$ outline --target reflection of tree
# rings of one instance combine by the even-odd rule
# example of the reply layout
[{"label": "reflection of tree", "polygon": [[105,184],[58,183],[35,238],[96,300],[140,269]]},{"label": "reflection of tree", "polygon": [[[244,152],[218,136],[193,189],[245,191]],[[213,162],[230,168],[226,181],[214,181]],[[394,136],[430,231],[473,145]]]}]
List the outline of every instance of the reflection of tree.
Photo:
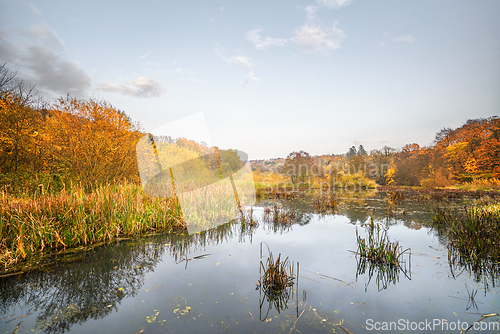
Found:
[{"label": "reflection of tree", "polygon": [[150,243],[133,244],[125,242],[111,247],[104,247],[84,254],[84,258],[72,258],[68,264],[57,266],[50,272],[33,272],[17,277],[2,279],[0,286],[0,311],[4,313],[15,304],[22,303],[26,313],[41,310],[37,319],[38,326],[47,332],[62,333],[69,329],[73,324],[80,324],[90,319],[102,318],[114,310],[125,296],[134,296],[142,285],[145,274],[154,268],[161,258],[163,250]]},{"label": "reflection of tree", "polygon": [[75,324],[81,324],[88,320],[102,318],[117,309],[123,298],[135,295],[143,284],[145,275],[160,262],[164,253],[169,253],[177,261],[192,252],[209,244],[217,244],[227,240],[237,233],[240,224],[225,224],[210,230],[191,235],[176,233],[160,235],[150,239],[151,243],[144,240],[124,241],[118,244],[99,248],[87,252],[58,260],[63,262],[48,271],[39,271],[0,279],[0,314],[4,314],[16,305],[22,305],[24,314],[40,311],[37,318],[37,326],[47,332],[62,333],[68,330]]}]

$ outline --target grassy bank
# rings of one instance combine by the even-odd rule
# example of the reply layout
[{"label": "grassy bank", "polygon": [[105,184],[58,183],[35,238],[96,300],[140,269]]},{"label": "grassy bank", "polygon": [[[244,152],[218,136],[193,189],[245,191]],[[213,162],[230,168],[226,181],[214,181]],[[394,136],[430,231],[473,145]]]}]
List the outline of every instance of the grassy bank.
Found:
[{"label": "grassy bank", "polygon": [[442,225],[449,230],[448,236],[451,247],[457,250],[462,257],[475,260],[482,259],[489,259],[500,260],[500,202],[495,203],[479,204],[467,207],[463,211],[455,212],[442,209],[437,209],[433,215],[433,219],[437,224]]},{"label": "grassy bank", "polygon": [[27,259],[36,254],[43,252],[50,252],[63,248],[68,248],[111,241],[121,237],[126,237],[154,231],[170,231],[176,228],[182,228],[186,226],[180,217],[179,207],[174,200],[147,196],[139,185],[127,184],[118,185],[100,186],[91,193],[86,193],[82,188],[77,186],[54,195],[50,194],[23,198],[15,197],[4,191],[0,191],[0,265],[5,268],[13,265],[23,259]]}]

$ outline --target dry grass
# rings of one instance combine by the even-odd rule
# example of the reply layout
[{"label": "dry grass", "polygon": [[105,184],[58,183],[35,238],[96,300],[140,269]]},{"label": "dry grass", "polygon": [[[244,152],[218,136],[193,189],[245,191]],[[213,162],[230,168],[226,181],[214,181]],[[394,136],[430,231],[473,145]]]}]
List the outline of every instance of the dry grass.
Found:
[{"label": "dry grass", "polygon": [[185,226],[180,214],[180,209],[176,201],[171,199],[149,197],[143,192],[141,187],[130,184],[123,184],[114,186],[101,186],[91,193],[87,193],[80,187],[74,187],[68,191],[64,190],[56,195],[45,195],[37,197],[20,199],[9,195],[4,192],[0,192],[0,264],[7,268],[22,259],[26,259],[36,253],[112,241],[119,237],[137,235],[154,231],[170,231],[176,228],[184,228]]}]

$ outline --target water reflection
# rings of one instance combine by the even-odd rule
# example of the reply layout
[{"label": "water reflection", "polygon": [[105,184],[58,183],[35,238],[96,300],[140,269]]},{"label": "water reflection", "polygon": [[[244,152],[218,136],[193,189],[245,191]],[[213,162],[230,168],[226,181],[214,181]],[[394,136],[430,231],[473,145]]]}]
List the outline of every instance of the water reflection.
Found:
[{"label": "water reflection", "polygon": [[[22,320],[26,324],[35,317],[32,328],[46,332],[62,333],[93,319],[124,319],[131,314],[138,325],[130,330],[141,331],[141,322],[154,332],[165,321],[163,329],[203,331],[208,322],[214,325],[212,333],[225,327],[216,327],[219,317],[226,325],[231,320],[231,330],[266,332],[290,332],[291,327],[306,332],[316,328],[323,332],[342,331],[342,326],[358,328],[368,315],[379,316],[378,311],[370,305],[385,302],[395,293],[408,293],[403,302],[387,307],[384,312],[402,314],[406,302],[413,303],[416,298],[425,297],[426,302],[439,289],[448,289],[439,307],[449,313],[457,311],[446,296],[470,280],[467,274],[475,278],[487,276],[496,287],[499,273],[498,264],[475,273],[474,268],[456,259],[450,262],[450,269],[457,281],[447,278],[448,270],[444,256],[425,267],[428,258],[416,258],[422,266],[410,283],[411,271],[375,265],[362,259],[357,259],[355,269],[352,255],[348,254],[350,239],[355,240],[354,229],[348,222],[364,223],[371,218],[388,226],[403,225],[412,230],[400,229],[423,238],[414,242],[422,249],[428,249],[430,240],[446,244],[446,230],[431,229],[428,236],[423,231],[432,221],[421,205],[403,201],[390,213],[382,196],[372,196],[368,198],[353,198],[355,209],[349,208],[349,199],[341,199],[337,212],[347,216],[318,215],[307,196],[291,201],[266,201],[268,205],[279,205],[287,210],[295,210],[295,219],[289,223],[283,224],[263,220],[263,209],[247,210],[244,217],[210,230],[190,235],[184,231],[133,241],[125,241],[59,260],[66,261],[48,270],[0,279],[0,318],[16,312],[10,319],[30,313],[34,315],[9,323],[0,322],[1,332],[12,332],[17,322]],[[308,291],[306,303],[305,292],[299,290],[298,283],[283,294],[270,296],[254,290],[258,272],[254,262],[258,255],[254,248],[243,245],[231,249],[231,258],[219,247],[221,266],[210,263],[216,255],[214,249],[204,250],[210,246],[225,243],[250,243],[264,240],[276,243],[276,249],[300,261],[301,272],[316,274],[300,276],[301,288]],[[162,300],[143,313],[129,313],[139,304],[139,290],[164,283],[166,279],[175,292],[158,290],[151,294],[151,306],[157,297]],[[169,261],[176,270],[172,276],[164,277],[162,262]],[[410,315],[425,312],[428,307],[414,302]],[[350,283],[355,277],[365,285],[357,291],[356,283],[339,285],[340,278]],[[168,280],[173,277],[189,280],[190,288]],[[477,296],[473,301],[481,305],[487,304],[486,296]],[[441,274],[440,267],[446,272],[437,282],[427,276]],[[334,256],[336,260],[332,261],[314,260],[326,256]],[[158,306],[166,300],[171,301],[168,306]],[[111,313],[119,310],[120,315],[115,318]],[[439,311],[438,316],[445,316],[445,311]],[[260,309],[262,322],[256,314]],[[156,275],[146,275],[156,269]],[[201,250],[198,256],[189,255]],[[390,293],[377,293],[384,290]]]},{"label": "water reflection", "polygon": [[81,324],[90,319],[102,318],[116,310],[118,306],[125,297],[134,296],[143,284],[145,274],[152,270],[160,260],[164,250],[151,243],[122,243],[83,254],[81,258],[73,258],[71,263],[56,267],[47,272],[39,271],[0,280],[0,313],[5,314],[16,305],[22,305],[23,314],[38,312],[36,322],[37,328],[49,333],[62,333],[70,329],[74,324]]},{"label": "water reflection", "polygon": [[405,277],[409,280],[411,280],[411,270],[398,266],[388,265],[381,263],[374,263],[364,258],[359,259],[356,257],[357,268],[356,273],[356,283],[361,275],[365,275],[367,268],[369,273],[367,273],[368,279],[365,285],[365,292],[366,292],[371,281],[374,276],[376,277],[376,284],[379,292],[383,290],[387,289],[390,284],[396,285],[399,281],[400,274],[403,273]]}]

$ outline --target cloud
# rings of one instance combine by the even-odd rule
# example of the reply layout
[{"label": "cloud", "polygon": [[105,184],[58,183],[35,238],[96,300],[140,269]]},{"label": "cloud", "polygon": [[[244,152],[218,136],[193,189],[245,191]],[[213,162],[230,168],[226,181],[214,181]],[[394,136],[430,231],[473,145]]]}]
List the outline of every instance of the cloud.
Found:
[{"label": "cloud", "polygon": [[254,72],[252,71],[249,72],[249,73],[243,82],[242,82],[237,86],[235,86],[239,88],[242,87],[247,87],[251,81],[260,81],[260,78],[254,76]]},{"label": "cloud", "polygon": [[248,69],[248,73],[246,78],[238,85],[235,87],[247,87],[251,81],[260,81],[260,78],[255,77],[253,69],[254,68],[254,64],[250,58],[244,55],[239,54],[232,56],[227,56],[227,52],[221,45],[215,45],[214,52],[217,57],[221,59],[225,62],[232,65],[236,65],[244,67]]},{"label": "cloud", "polygon": [[26,58],[28,65],[36,75],[38,87],[44,88],[56,93],[63,94],[71,93],[72,95],[83,96],[86,90],[90,88],[91,84],[90,78],[78,63],[64,60],[54,53],[40,46],[34,46],[29,49],[29,54]]},{"label": "cloud", "polygon": [[250,41],[254,45],[256,49],[260,49],[263,50],[269,47],[276,47],[283,46],[287,43],[287,39],[267,37],[262,37],[260,33],[264,30],[260,28],[259,29],[255,29],[250,31],[246,34],[246,39]]},{"label": "cloud", "polygon": [[66,50],[64,44],[50,28],[44,23],[40,23],[32,26],[26,33],[26,35],[34,40],[37,44],[42,46],[45,48],[50,49],[56,52],[65,52]]},{"label": "cloud", "polygon": [[36,84],[38,88],[57,94],[65,94],[70,93],[75,96],[84,96],[86,92],[91,86],[91,80],[84,70],[77,62],[66,59],[67,52],[63,42],[46,24],[41,23],[32,26],[30,29],[20,30],[8,33],[4,31],[0,31],[0,60],[8,62],[19,69],[19,74],[30,77]]},{"label": "cloud", "polygon": [[152,52],[153,51],[151,51],[147,52],[147,53],[142,55],[137,58],[142,59],[143,59],[150,55]]},{"label": "cloud", "polygon": [[318,10],[318,7],[313,5],[309,5],[304,8],[304,9],[306,12],[308,20],[312,20],[315,19],[315,15]]},{"label": "cloud", "polygon": [[414,43],[415,41],[415,37],[411,36],[413,35],[403,35],[396,37],[393,38],[394,41],[399,42],[410,43]]},{"label": "cloud", "polygon": [[161,85],[156,82],[152,79],[147,77],[139,77],[131,81],[130,80],[130,85],[123,85],[112,83],[100,82],[98,85],[99,89],[109,92],[116,92],[121,94],[147,98],[150,97],[155,97],[159,96],[165,92],[166,90],[161,87]]},{"label": "cloud", "polygon": [[229,57],[229,62],[239,65],[249,68],[250,68],[253,66],[251,61],[250,58],[249,58],[245,56],[235,56],[230,58]]},{"label": "cloud", "polygon": [[6,35],[3,31],[0,31],[0,60],[3,62],[9,62],[7,63],[13,62],[18,58],[18,54],[14,46],[7,40]]},{"label": "cloud", "polygon": [[30,4],[29,6],[32,12],[37,15],[39,16],[43,16],[40,11],[34,4]]},{"label": "cloud", "polygon": [[307,23],[295,31],[292,41],[297,44],[300,49],[307,53],[320,53],[340,48],[340,44],[346,37],[344,31],[338,28],[335,24],[330,27],[318,25],[310,23]]},{"label": "cloud", "polygon": [[317,3],[318,5],[327,7],[331,9],[336,9],[349,5],[351,2],[351,0],[317,0]]}]

